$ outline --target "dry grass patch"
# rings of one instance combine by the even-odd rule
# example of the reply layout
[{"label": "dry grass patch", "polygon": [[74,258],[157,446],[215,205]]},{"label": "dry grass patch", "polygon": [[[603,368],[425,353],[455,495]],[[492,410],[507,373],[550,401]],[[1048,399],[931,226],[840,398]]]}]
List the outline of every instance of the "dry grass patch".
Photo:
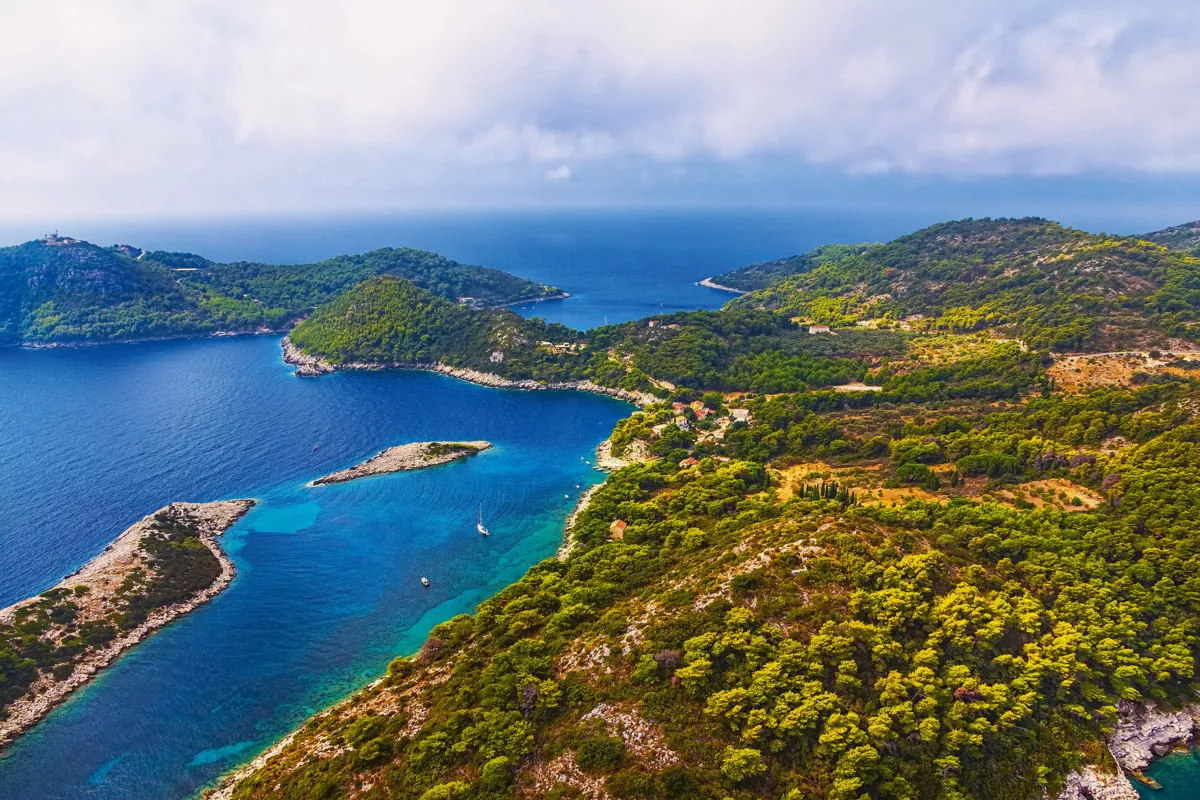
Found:
[{"label": "dry grass patch", "polygon": [[857,491],[858,487],[873,486],[879,483],[878,474],[881,465],[875,464],[858,465],[847,467],[837,467],[822,461],[814,461],[794,464],[778,470],[777,489],[778,498],[782,502],[788,501],[806,484],[818,483],[823,480],[836,480],[841,484]]},{"label": "dry grass patch", "polygon": [[1024,483],[992,493],[1000,500],[1014,505],[1019,498],[1037,508],[1049,507],[1066,512],[1092,511],[1103,502],[1103,498],[1094,492],[1064,479],[1054,478]]},{"label": "dry grass patch", "polygon": [[1118,386],[1131,385],[1134,373],[1189,375],[1190,371],[1174,365],[1177,359],[1187,361],[1200,360],[1200,353],[1190,352],[1151,355],[1151,351],[1126,351],[1105,353],[1065,355],[1056,358],[1048,373],[1055,382],[1066,391],[1078,391],[1097,386]]},{"label": "dry grass patch", "polygon": [[882,488],[862,490],[856,490],[856,497],[861,505],[901,506],[913,501],[936,502],[942,504],[947,504],[951,498],[929,492],[919,487],[901,487],[897,488]]}]

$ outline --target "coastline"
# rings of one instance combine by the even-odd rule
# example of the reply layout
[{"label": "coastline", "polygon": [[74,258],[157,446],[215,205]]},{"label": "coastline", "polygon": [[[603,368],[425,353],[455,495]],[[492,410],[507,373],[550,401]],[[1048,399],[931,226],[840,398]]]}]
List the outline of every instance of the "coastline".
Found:
[{"label": "coastline", "polygon": [[[37,350],[78,349],[98,347],[113,345],[123,345],[184,340],[197,340],[243,336],[285,335],[308,314],[291,319],[286,325],[278,327],[231,330],[220,330],[204,332],[190,332],[138,338],[120,338],[97,341],[21,342],[14,346],[19,349]],[[568,292],[564,291],[555,295],[532,298],[497,304],[479,306],[483,309],[501,309],[552,300],[568,299],[573,296]]]},{"label": "coastline", "polygon": [[338,471],[309,482],[307,486],[312,487],[348,482],[359,478],[427,468],[445,464],[477,454],[491,448],[492,444],[486,441],[452,442],[432,441],[410,443],[387,448],[376,455],[350,468]]},{"label": "coastline", "polygon": [[[7,707],[7,718],[0,720],[0,752],[35,725],[48,713],[126,651],[172,621],[188,613],[219,594],[232,582],[237,570],[216,539],[250,510],[257,501],[249,499],[203,503],[172,503],[148,515],[127,529],[115,539],[95,558],[48,590],[73,588],[82,584],[89,587],[87,599],[102,603],[104,590],[112,591],[132,568],[139,565],[138,552],[143,538],[154,530],[153,526],[156,516],[166,513],[183,515],[197,522],[197,537],[220,562],[221,571],[213,583],[184,602],[157,609],[141,624],[82,657],[68,676],[59,680],[49,674],[41,674],[25,694]],[[10,623],[18,610],[37,603],[44,595],[36,595],[0,610],[0,623]]]},{"label": "coastline", "polygon": [[344,370],[370,370],[403,369],[434,372],[486,387],[515,389],[535,391],[542,390],[572,390],[604,395],[632,403],[640,408],[661,400],[652,394],[601,386],[591,381],[570,381],[543,383],[529,379],[521,380],[508,379],[495,374],[467,368],[458,368],[439,363],[407,363],[397,362],[379,363],[351,362],[335,365],[321,358],[304,353],[285,336],[281,342],[284,363],[297,367],[295,374],[301,377],[316,377]]},{"label": "coastline", "polygon": [[116,345],[125,345],[184,340],[198,340],[247,336],[261,336],[285,334],[292,328],[290,323],[287,327],[226,331],[214,331],[206,333],[184,333],[154,337],[113,339],[100,341],[76,341],[41,343],[22,343],[16,346],[20,349],[36,350],[79,349]]},{"label": "coastline", "polygon": [[1108,751],[1118,770],[1114,773],[1101,771],[1096,765],[1086,765],[1065,777],[1063,788],[1054,800],[1141,800],[1130,778],[1156,789],[1158,785],[1142,774],[1155,758],[1164,756],[1181,748],[1191,747],[1195,741],[1195,730],[1200,724],[1200,703],[1194,703],[1177,710],[1160,710],[1153,701],[1142,705],[1123,700],[1118,703],[1119,720],[1107,743]]},{"label": "coastline", "polygon": [[[565,561],[575,549],[576,543],[572,533],[578,517],[589,505],[595,494],[607,484],[607,476],[603,480],[587,489],[577,502],[565,525],[563,541],[555,555],[558,560]],[[653,459],[643,448],[639,448],[625,458],[618,458],[611,454],[612,443],[611,438],[607,438],[596,448],[596,468],[610,473],[634,463],[645,463]]]},{"label": "coastline", "polygon": [[577,518],[589,505],[593,497],[607,482],[608,478],[588,488],[580,497],[565,524],[563,542],[555,553],[555,558],[560,561],[566,561],[575,549],[576,541],[573,535],[574,528]]},{"label": "coastline", "polygon": [[538,303],[546,301],[568,299],[573,296],[569,292],[563,291],[558,294],[498,304],[482,307],[495,309],[504,308],[510,308],[531,303]]},{"label": "coastline", "polygon": [[710,276],[696,283],[698,285],[717,290],[729,292],[738,295],[743,295],[748,294],[748,292],[731,287],[716,283]]},{"label": "coastline", "polygon": [[[290,746],[301,728],[297,727],[271,745],[250,761],[222,775],[216,782],[200,792],[199,796],[205,800],[231,800],[233,791],[239,783],[253,775],[265,766],[270,760]],[[607,476],[603,480],[591,486],[580,496],[565,524],[563,540],[554,557],[560,561],[566,561],[574,551],[577,543],[573,535],[574,527],[579,516],[590,504],[595,495],[607,484]],[[596,447],[596,467],[609,473],[632,463],[648,460],[648,454],[638,453],[630,460],[616,458],[611,455],[611,439],[606,439]],[[387,676],[383,676],[315,714],[310,719],[322,718],[337,712],[362,694],[376,688]],[[317,360],[300,352],[285,339],[285,354],[289,348],[304,359]],[[293,365],[297,362],[287,361]]]}]

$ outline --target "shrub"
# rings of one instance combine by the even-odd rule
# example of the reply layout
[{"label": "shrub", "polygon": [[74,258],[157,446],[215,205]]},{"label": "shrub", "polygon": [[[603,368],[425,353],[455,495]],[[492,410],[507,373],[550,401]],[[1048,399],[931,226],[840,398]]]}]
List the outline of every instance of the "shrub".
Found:
[{"label": "shrub", "polygon": [[736,783],[761,775],[766,771],[766,766],[761,752],[752,748],[739,748],[727,747],[724,753],[721,766],[721,772],[732,781]]},{"label": "shrub", "polygon": [[465,795],[469,791],[470,787],[467,783],[460,781],[453,781],[446,783],[440,784],[431,788],[421,795],[420,800],[457,800]]},{"label": "shrub", "polygon": [[613,768],[617,766],[623,761],[625,753],[625,746],[623,741],[617,737],[598,736],[583,741],[577,749],[576,760],[580,767],[584,769],[594,769]]}]

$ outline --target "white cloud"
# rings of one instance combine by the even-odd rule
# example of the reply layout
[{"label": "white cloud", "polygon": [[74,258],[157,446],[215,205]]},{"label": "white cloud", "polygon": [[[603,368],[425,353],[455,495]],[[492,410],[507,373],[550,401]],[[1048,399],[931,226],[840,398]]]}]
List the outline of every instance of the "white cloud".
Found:
[{"label": "white cloud", "polygon": [[545,174],[546,181],[556,182],[570,180],[572,173],[570,167],[566,165],[561,165],[548,170]]},{"label": "white cloud", "polygon": [[964,175],[1197,172],[1200,164],[1200,10],[1186,0],[1132,3],[1067,0],[1051,4],[1021,0],[891,2],[887,0],[749,0],[735,5],[711,0],[527,0],[442,0],[439,4],[374,0],[176,0],[170,4],[139,0],[13,0],[0,7],[0,28],[10,33],[0,55],[0,209],[5,214],[77,212],[99,207],[132,213],[178,210],[260,210],[414,202],[441,187],[520,184],[518,165],[536,165],[548,181],[571,176],[564,163],[643,161],[673,170],[692,163],[774,158],[852,173]]}]

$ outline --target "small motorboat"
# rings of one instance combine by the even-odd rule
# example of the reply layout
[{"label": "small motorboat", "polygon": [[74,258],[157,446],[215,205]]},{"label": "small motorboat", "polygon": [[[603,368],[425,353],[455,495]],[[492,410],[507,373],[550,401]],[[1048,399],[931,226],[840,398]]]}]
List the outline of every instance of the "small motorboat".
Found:
[{"label": "small motorboat", "polygon": [[314,450],[314,451],[319,449],[319,444],[314,444],[312,449]]},{"label": "small motorboat", "polygon": [[426,577],[421,577],[420,580],[423,586],[427,587],[427,589],[430,585],[430,580]]},{"label": "small motorboat", "polygon": [[485,527],[482,521],[482,508],[480,504],[477,520],[477,531],[484,536],[490,536],[490,532],[486,526]]}]

